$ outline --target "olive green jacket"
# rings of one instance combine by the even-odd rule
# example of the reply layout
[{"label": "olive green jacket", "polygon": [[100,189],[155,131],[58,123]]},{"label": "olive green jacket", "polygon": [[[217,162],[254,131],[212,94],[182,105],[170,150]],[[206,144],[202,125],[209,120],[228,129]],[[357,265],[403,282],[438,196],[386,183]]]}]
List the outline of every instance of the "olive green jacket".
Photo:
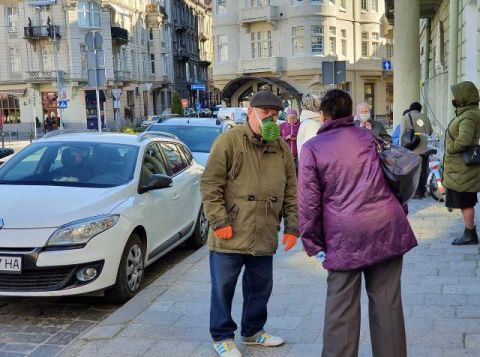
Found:
[{"label": "olive green jacket", "polygon": [[[235,253],[266,256],[275,254],[278,247],[278,235],[282,213],[285,220],[285,232],[298,236],[298,221],[295,164],[291,153],[286,143],[282,139],[267,143],[254,135],[247,122],[222,135],[214,142],[200,185],[204,208],[210,223],[208,243],[210,250],[227,253]],[[229,225],[233,226],[233,238],[226,240],[216,238],[213,231]]]},{"label": "olive green jacket", "polygon": [[452,92],[457,104],[456,117],[450,122],[445,135],[445,151],[444,160],[443,183],[445,187],[458,192],[480,192],[480,165],[472,166],[466,166],[462,157],[462,153],[468,145],[478,144],[480,136],[480,111],[478,107],[479,97],[477,88],[470,82],[463,82],[456,85],[452,86]]}]

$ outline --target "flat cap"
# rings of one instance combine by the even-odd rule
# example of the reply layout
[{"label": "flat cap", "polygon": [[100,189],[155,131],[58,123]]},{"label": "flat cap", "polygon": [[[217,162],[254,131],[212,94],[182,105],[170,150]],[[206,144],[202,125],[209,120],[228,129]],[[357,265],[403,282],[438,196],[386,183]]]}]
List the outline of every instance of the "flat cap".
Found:
[{"label": "flat cap", "polygon": [[250,103],[251,107],[262,108],[270,108],[279,110],[283,110],[284,108],[283,104],[279,97],[269,91],[261,90],[252,96]]}]

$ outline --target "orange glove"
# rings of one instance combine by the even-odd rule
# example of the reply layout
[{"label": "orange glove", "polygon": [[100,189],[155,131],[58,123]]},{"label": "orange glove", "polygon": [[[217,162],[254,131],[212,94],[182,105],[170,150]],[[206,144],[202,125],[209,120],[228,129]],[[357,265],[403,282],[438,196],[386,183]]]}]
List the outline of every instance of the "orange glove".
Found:
[{"label": "orange glove", "polygon": [[297,237],[291,234],[285,234],[284,233],[282,242],[285,246],[285,249],[283,250],[287,251],[294,247],[296,243],[297,239]]},{"label": "orange glove", "polygon": [[216,237],[220,239],[231,239],[233,236],[233,230],[231,225],[229,225],[215,230],[214,232]]}]

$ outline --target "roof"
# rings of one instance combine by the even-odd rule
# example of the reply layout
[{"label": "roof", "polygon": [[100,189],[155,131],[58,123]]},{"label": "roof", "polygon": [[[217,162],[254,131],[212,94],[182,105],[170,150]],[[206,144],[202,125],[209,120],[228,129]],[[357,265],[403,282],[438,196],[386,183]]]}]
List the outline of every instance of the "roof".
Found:
[{"label": "roof", "polygon": [[209,127],[207,126],[216,127],[220,127],[222,122],[227,122],[224,120],[220,120],[213,118],[190,118],[171,118],[159,123],[152,124],[155,126],[175,125],[186,126],[202,126]]},{"label": "roof", "polygon": [[[100,132],[82,132],[78,133],[59,133],[56,135],[51,136],[40,139],[39,142],[95,142],[110,143],[128,145],[141,146],[143,142],[148,142],[148,140],[139,140],[139,135],[125,134],[118,133]],[[159,137],[149,138],[147,139],[161,139],[163,138],[158,136]],[[173,140],[170,138],[166,138],[164,139]]]}]

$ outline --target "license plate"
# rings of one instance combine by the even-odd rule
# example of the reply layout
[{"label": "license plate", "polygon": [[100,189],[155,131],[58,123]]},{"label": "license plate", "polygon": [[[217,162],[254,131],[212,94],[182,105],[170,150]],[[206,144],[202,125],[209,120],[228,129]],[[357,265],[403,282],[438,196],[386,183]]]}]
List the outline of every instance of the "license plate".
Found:
[{"label": "license plate", "polygon": [[0,273],[5,273],[20,274],[22,270],[22,258],[20,257],[8,256],[0,256]]}]

